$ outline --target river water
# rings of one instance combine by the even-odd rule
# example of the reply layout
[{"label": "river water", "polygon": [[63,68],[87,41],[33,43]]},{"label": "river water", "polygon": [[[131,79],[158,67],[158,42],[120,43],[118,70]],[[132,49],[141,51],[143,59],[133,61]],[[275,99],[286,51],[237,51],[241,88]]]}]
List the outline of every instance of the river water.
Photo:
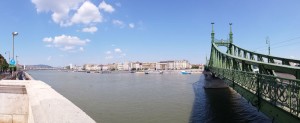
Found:
[{"label": "river water", "polygon": [[44,81],[61,94],[66,97],[90,116],[97,122],[106,123],[255,123],[259,122],[264,123],[272,121],[253,107],[243,98],[233,90],[229,88],[221,89],[204,89],[203,85],[205,81],[204,76],[200,74],[182,75],[178,73],[156,74],[120,73],[103,74],[95,73],[65,72],[57,71],[28,71],[35,79]]}]

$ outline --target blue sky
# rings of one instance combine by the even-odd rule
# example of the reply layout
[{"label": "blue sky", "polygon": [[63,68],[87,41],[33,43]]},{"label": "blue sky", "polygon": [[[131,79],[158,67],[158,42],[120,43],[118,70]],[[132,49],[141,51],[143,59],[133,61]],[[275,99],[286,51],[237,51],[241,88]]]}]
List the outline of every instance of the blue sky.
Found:
[{"label": "blue sky", "polygon": [[267,45],[265,41],[267,35],[271,42],[271,55],[300,59],[300,54],[298,53],[300,46],[300,1],[296,0],[290,0],[286,1],[278,0],[198,0],[99,0],[7,0],[0,3],[0,53],[7,58],[9,56],[4,52],[9,51],[12,56],[12,32],[16,31],[20,33],[15,38],[15,52],[21,64],[46,64],[54,66],[62,66],[70,64],[70,63],[80,65],[87,63],[96,63],[103,64],[117,62],[131,61],[154,62],[162,60],[184,59],[188,60],[192,63],[204,63],[206,55],[210,56],[210,42],[211,22],[215,22],[215,31],[217,39],[228,39],[229,27],[228,23],[233,22],[234,43],[244,48],[258,52],[267,53]]}]

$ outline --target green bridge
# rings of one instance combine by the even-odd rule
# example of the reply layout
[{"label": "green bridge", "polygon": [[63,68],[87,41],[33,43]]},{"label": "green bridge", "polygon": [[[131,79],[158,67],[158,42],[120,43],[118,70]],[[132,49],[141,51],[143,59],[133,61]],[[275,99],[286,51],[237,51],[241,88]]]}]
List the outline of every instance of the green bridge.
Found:
[{"label": "green bridge", "polygon": [[[258,111],[262,111],[274,121],[272,122],[285,123],[300,123],[300,67],[292,66],[295,64],[300,64],[300,60],[291,59],[285,58],[262,54],[247,50],[237,46],[238,45],[233,44],[233,34],[230,22],[230,31],[228,40],[219,40],[215,39],[214,27],[214,23],[212,23],[211,44],[211,51],[210,58],[205,68],[208,71],[214,76],[224,80],[228,85],[239,93],[249,101],[253,106],[257,107]],[[218,48],[222,46],[227,47],[227,51],[223,51]]]}]

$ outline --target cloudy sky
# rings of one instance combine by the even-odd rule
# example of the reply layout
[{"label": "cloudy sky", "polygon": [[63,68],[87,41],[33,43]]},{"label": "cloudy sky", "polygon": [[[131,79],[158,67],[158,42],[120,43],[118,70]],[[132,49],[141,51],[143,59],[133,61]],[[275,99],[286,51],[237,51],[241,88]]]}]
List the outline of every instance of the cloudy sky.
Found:
[{"label": "cloudy sky", "polygon": [[103,64],[115,62],[134,61],[154,61],[179,59],[184,59],[188,60],[192,63],[205,63],[205,57],[210,55],[210,42],[211,22],[215,22],[215,31],[217,39],[227,39],[229,31],[228,23],[233,22],[234,43],[244,48],[258,52],[267,53],[266,37],[268,36],[271,42],[271,54],[279,56],[295,58],[300,59],[299,51],[300,45],[300,1],[296,0],[280,1],[282,0],[247,0],[243,1],[239,0],[154,0],[49,0],[6,0],[1,2],[0,7],[0,53],[8,59],[8,51],[12,55],[12,32],[16,31],[20,34],[15,37],[15,52],[21,64],[46,64],[54,66],[63,66],[71,63],[79,65],[87,63],[98,63]]}]

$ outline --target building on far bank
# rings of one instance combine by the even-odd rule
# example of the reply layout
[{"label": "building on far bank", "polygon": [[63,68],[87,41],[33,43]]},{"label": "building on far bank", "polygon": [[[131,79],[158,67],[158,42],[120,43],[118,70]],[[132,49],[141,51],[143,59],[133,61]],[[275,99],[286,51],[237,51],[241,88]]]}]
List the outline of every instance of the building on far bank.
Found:
[{"label": "building on far bank", "polygon": [[131,70],[129,66],[129,62],[124,62],[123,66],[123,70],[126,71],[127,71]]},{"label": "building on far bank", "polygon": [[83,67],[84,70],[89,71],[100,71],[101,69],[101,65],[93,64],[85,64]]},{"label": "building on far bank", "polygon": [[84,64],[83,67],[84,70],[88,71],[92,70],[91,69],[92,64]]},{"label": "building on far bank", "polygon": [[176,60],[172,61],[161,61],[156,63],[156,69],[159,70],[175,70],[190,69],[192,67],[190,63],[186,60]]},{"label": "building on far bank", "polygon": [[148,63],[142,63],[141,66],[141,70],[156,70],[156,63],[146,62]]},{"label": "building on far bank", "polygon": [[73,68],[71,69],[70,67],[71,70],[82,71],[84,69],[82,68],[84,67],[75,65],[71,67]]},{"label": "building on far bank", "polygon": [[140,62],[133,62],[129,63],[129,66],[131,69],[140,70],[142,69],[142,63]]},{"label": "building on far bank", "polygon": [[[121,71],[140,70],[178,70],[191,69],[192,67],[192,65],[186,60],[172,60],[168,61],[152,62],[133,62],[115,63],[105,65],[93,64],[87,64],[83,65],[82,69],[88,71],[98,71],[117,70]],[[76,65],[72,67],[76,68]]]},{"label": "building on far bank", "polygon": [[117,70],[118,65],[114,63],[110,64],[108,64],[109,71],[110,70]]},{"label": "building on far bank", "polygon": [[102,71],[108,71],[109,69],[109,65],[103,65],[102,67]]},{"label": "building on far bank", "polygon": [[174,68],[177,69],[181,69],[179,70],[184,69],[190,69],[191,68],[191,64],[186,60],[176,60],[178,61],[174,61]]},{"label": "building on far bank", "polygon": [[124,66],[123,68],[124,64],[122,63],[118,63],[117,66],[117,70],[122,71],[124,70]]}]

